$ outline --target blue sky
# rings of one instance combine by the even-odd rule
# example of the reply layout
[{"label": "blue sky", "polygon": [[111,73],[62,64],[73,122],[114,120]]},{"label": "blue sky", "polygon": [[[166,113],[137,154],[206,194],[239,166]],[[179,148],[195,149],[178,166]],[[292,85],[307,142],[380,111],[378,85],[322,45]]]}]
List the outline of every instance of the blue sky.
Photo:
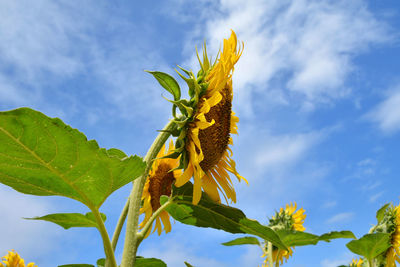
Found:
[{"label": "blue sky", "polygon": [[[116,147],[129,154],[144,155],[154,138],[170,117],[170,105],[160,96],[164,93],[154,79],[142,70],[159,70],[173,74],[177,64],[197,70],[194,48],[206,40],[211,54],[215,55],[223,39],[228,37],[232,28],[245,44],[245,50],[234,72],[234,110],[240,119],[238,136],[234,136],[234,156],[240,173],[249,180],[249,187],[243,183],[234,184],[239,198],[234,206],[242,209],[251,218],[264,222],[280,207],[294,200],[307,211],[306,230],[318,234],[334,230],[351,230],[359,237],[367,232],[375,220],[375,211],[386,202],[399,202],[400,101],[400,35],[400,4],[396,1],[310,1],[253,0],[187,1],[180,0],[156,1],[41,1],[1,1],[0,9],[0,111],[25,106],[39,110],[51,117],[58,117],[107,148]],[[15,249],[27,259],[45,267],[71,263],[93,263],[103,255],[100,236],[95,229],[71,229],[67,231],[51,223],[28,221],[20,219],[57,212],[88,212],[80,203],[58,197],[39,197],[22,195],[0,184],[0,254],[4,255],[8,249]],[[170,266],[183,266],[185,260],[196,266],[256,266],[262,262],[261,251],[256,247],[225,247],[219,244],[236,237],[222,231],[190,227],[176,222],[171,233],[162,236],[152,235],[140,246],[139,255],[161,258]],[[346,241],[337,241],[313,247],[299,247],[285,266],[316,266],[329,267],[348,263],[353,256],[345,247]],[[130,184],[113,194],[101,208],[108,215],[107,226],[111,233],[130,190]],[[121,244],[116,257],[121,258]]]}]

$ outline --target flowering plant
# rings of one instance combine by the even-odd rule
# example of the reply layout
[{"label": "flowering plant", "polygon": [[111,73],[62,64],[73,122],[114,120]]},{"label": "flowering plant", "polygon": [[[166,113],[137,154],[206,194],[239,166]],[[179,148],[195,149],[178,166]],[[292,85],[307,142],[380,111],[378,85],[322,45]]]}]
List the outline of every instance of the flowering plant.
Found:
[{"label": "flowering plant", "polygon": [[[137,250],[142,241],[153,232],[171,232],[170,216],[182,223],[198,227],[209,227],[235,234],[249,234],[223,244],[227,246],[249,244],[261,246],[265,266],[279,266],[293,254],[294,246],[314,245],[321,241],[328,241],[338,238],[356,238],[350,231],[338,231],[317,235],[305,232],[303,224],[306,216],[303,209],[296,210],[297,204],[288,205],[271,218],[267,226],[247,217],[240,209],[227,205],[236,202],[236,193],[229,173],[233,174],[239,182],[246,179],[238,173],[231,148],[233,141],[231,134],[237,134],[239,121],[232,109],[232,77],[235,65],[242,55],[244,44],[238,42],[236,35],[233,31],[228,39],[224,39],[222,49],[214,62],[210,59],[204,46],[201,58],[197,52],[200,68],[197,74],[180,67],[178,73],[188,86],[189,99],[181,99],[181,90],[177,81],[170,75],[157,71],[148,71],[172,96],[172,118],[160,132],[144,157],[129,156],[120,150],[100,148],[95,140],[88,141],[85,135],[56,118],[50,118],[38,111],[26,107],[0,113],[0,182],[22,193],[40,196],[58,195],[76,200],[87,206],[89,213],[59,213],[30,218],[55,223],[66,229],[73,227],[96,227],[102,238],[105,257],[97,261],[97,266],[118,267],[114,252],[123,226],[126,221],[126,229],[121,266],[165,266],[161,259],[136,257]],[[347,245],[352,251],[366,257],[371,264],[383,262],[391,267],[399,260],[399,207],[386,206],[379,213],[378,224],[370,235],[376,239],[366,237],[352,241]],[[100,207],[112,193],[131,181],[133,187],[111,239],[105,225],[106,215],[100,212]],[[26,266],[17,253],[10,252],[0,264],[9,267]],[[356,248],[374,247],[381,239],[389,241],[370,257]],[[73,266],[89,266],[86,264],[76,264]]]}]

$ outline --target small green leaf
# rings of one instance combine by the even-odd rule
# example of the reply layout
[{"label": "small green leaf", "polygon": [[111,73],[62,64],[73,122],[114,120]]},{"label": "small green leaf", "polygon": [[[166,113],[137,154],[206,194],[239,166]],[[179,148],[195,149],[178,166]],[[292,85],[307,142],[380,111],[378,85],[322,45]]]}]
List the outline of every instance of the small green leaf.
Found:
[{"label": "small green leaf", "polygon": [[284,244],[289,247],[300,246],[311,245],[315,245],[317,244],[319,240],[319,236],[309,233],[300,231],[290,230],[277,230],[276,233],[277,233]]},{"label": "small green leaf", "polygon": [[388,203],[384,205],[377,211],[376,216],[378,223],[379,224],[382,220],[384,218],[385,212],[387,208],[390,204],[391,203]]},{"label": "small green leaf", "polygon": [[370,260],[376,257],[387,250],[390,246],[390,234],[386,233],[375,233],[371,234],[366,234],[361,238],[357,240],[353,240],[346,244],[349,250],[356,254],[363,256],[369,260]]},{"label": "small green leaf", "polygon": [[[276,246],[282,249],[287,249],[279,237],[271,228],[262,225],[255,220],[248,219],[242,211],[236,208],[214,202],[203,191],[201,199],[197,205],[192,204],[193,185],[190,183],[186,183],[185,185],[179,188],[174,187],[173,194],[173,202],[166,208],[169,214],[176,220],[182,223],[192,225],[199,227],[210,227],[216,229],[223,230],[232,233],[242,233],[254,235],[271,242]],[[168,197],[163,197],[159,200],[163,203],[167,202]]]},{"label": "small green leaf", "polygon": [[[63,213],[51,214],[40,217],[26,218],[24,219],[33,220],[42,220],[52,222],[64,228],[64,229],[68,229],[72,227],[96,227],[98,226],[92,212],[89,212],[84,215],[79,213]],[[106,215],[101,213],[101,215],[104,222],[106,219]]]},{"label": "small green leaf", "polygon": [[173,77],[168,74],[162,72],[156,71],[145,71],[151,74],[156,78],[160,85],[173,95],[175,101],[180,99],[181,93],[181,91],[178,83]]},{"label": "small green leaf", "polygon": [[320,241],[324,241],[329,242],[333,239],[346,238],[356,239],[355,235],[350,231],[331,231],[333,232],[326,233],[320,236],[319,239]]},{"label": "small green leaf", "polygon": [[94,265],[88,264],[68,264],[64,265],[58,265],[58,267],[95,267]]},{"label": "small green leaf", "polygon": [[245,237],[236,238],[236,239],[223,243],[221,244],[226,246],[243,245],[249,245],[247,244],[256,245],[260,245],[260,243],[258,239],[254,237],[245,236]]},{"label": "small green leaf", "polygon": [[194,267],[194,266],[185,261],[184,263],[186,266],[187,267]]},{"label": "small green leaf", "polygon": [[145,164],[139,156],[129,157],[119,150],[115,149],[107,150],[99,147],[95,140],[88,141],[85,135],[65,124],[58,118],[50,118],[39,112],[28,108],[21,108],[14,110],[0,113],[0,182],[13,188],[21,193],[43,196],[58,195],[68,197],[81,202],[91,208],[99,208],[111,193],[140,176],[144,172]]},{"label": "small green leaf", "polygon": [[167,267],[167,266],[162,260],[155,258],[144,258],[140,256],[137,256],[136,259],[134,266],[137,267]]},{"label": "small green leaf", "polygon": [[106,259],[104,258],[100,258],[102,259],[98,259],[96,263],[97,265],[97,267],[105,267],[105,265]]}]

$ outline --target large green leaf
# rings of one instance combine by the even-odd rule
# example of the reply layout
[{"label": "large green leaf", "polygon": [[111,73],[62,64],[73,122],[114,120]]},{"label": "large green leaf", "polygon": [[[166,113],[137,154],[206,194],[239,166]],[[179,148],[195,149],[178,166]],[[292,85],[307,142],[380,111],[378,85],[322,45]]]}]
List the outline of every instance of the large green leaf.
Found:
[{"label": "large green leaf", "polygon": [[[56,224],[57,224],[65,229],[68,229],[72,227],[96,227],[98,226],[96,221],[92,212],[89,212],[84,215],[79,213],[63,213],[51,214],[39,217],[27,218],[24,219],[35,220],[42,220],[52,222]],[[101,213],[101,216],[104,222],[106,219],[106,215]]]},{"label": "large green leaf", "polygon": [[236,239],[223,243],[221,244],[226,246],[243,245],[250,245],[248,244],[255,245],[261,245],[259,241],[256,237],[245,236],[245,237],[236,238]]},{"label": "large green leaf", "polygon": [[390,246],[390,234],[386,233],[375,233],[371,234],[366,234],[361,238],[357,240],[353,240],[346,244],[349,250],[356,254],[366,257],[368,259],[372,259],[376,257],[387,250]]},{"label": "large green leaf", "polygon": [[162,260],[155,258],[144,258],[140,256],[139,255],[136,259],[134,266],[137,267],[167,267],[167,266]]},{"label": "large green leaf", "polygon": [[107,150],[99,147],[95,140],[87,141],[85,135],[65,124],[58,118],[52,119],[37,111],[26,108],[22,108],[0,113],[0,182],[9,186],[22,193],[37,195],[56,195],[65,196],[79,201],[92,208],[98,208],[111,193],[140,176],[144,170],[145,164],[140,157],[134,156],[127,157],[122,151],[115,149]]},{"label": "large green leaf", "polygon": [[162,87],[164,88],[174,96],[175,101],[179,100],[181,95],[181,91],[178,83],[173,77],[168,74],[162,72],[156,71],[145,71],[153,75]]},{"label": "large green leaf", "polygon": [[[197,205],[192,205],[192,199],[193,185],[190,183],[186,183],[185,185],[179,188],[174,188],[173,201],[167,208],[168,213],[175,219],[185,224],[193,225],[199,227],[210,227],[216,229],[223,230],[232,233],[243,233],[255,235],[263,239],[271,242],[276,246],[283,249],[287,249],[277,234],[270,228],[262,225],[258,222],[247,218],[241,210],[225,205],[217,203],[210,199],[207,194],[203,193],[201,199]],[[162,195],[161,202],[164,203],[168,200],[168,197]]]}]

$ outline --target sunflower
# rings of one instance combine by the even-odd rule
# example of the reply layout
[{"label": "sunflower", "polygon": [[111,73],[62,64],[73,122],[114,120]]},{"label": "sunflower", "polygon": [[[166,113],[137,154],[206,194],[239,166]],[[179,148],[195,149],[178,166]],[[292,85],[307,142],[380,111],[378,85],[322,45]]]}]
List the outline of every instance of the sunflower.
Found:
[{"label": "sunflower", "polygon": [[353,259],[351,263],[350,262],[350,267],[362,267],[363,265],[363,261],[362,259],[358,259],[358,260]]},{"label": "sunflower", "polygon": [[384,267],[396,267],[396,260],[399,264],[400,262],[400,204],[394,208],[392,204],[388,210],[388,213],[394,226],[391,235],[391,246],[386,253],[386,266]]},{"label": "sunflower", "polygon": [[[232,149],[228,146],[233,144],[230,134],[237,134],[237,123],[239,120],[232,110],[232,99],[233,95],[232,84],[232,75],[234,70],[234,66],[239,59],[243,50],[238,45],[236,34],[232,31],[231,35],[229,39],[224,39],[223,49],[219,57],[214,64],[209,61],[205,47],[203,53],[203,62],[199,59],[201,69],[196,80],[192,77],[190,81],[195,82],[198,89],[192,100],[194,104],[191,119],[186,125],[186,132],[184,149],[188,159],[184,173],[175,181],[175,186],[179,187],[185,184],[193,177],[194,179],[193,200],[193,204],[197,204],[201,198],[202,188],[215,202],[221,202],[219,192],[222,193],[226,201],[230,200],[236,203],[236,194],[228,172],[233,174],[240,180],[246,180],[237,173],[235,161],[232,158]],[[189,84],[188,80],[181,75]]]},{"label": "sunflower", "polygon": [[[147,223],[152,215],[160,206],[160,197],[163,195],[171,196],[171,187],[176,178],[181,174],[181,170],[175,170],[178,166],[178,159],[168,158],[161,158],[171,153],[174,149],[173,141],[171,139],[168,150],[169,151],[165,151],[165,144],[161,149],[157,156],[157,158],[154,162],[152,168],[149,173],[143,192],[142,197],[143,205],[139,212],[145,214],[145,218],[140,225],[141,229]],[[166,211],[162,211],[157,218],[153,232],[157,229],[159,236],[163,229],[162,223],[164,225],[164,229],[166,233],[170,232],[171,226],[168,213]],[[147,237],[151,231],[148,231],[146,235]]]},{"label": "sunflower", "polygon": [[[25,266],[24,260],[20,258],[20,257],[13,249],[12,251],[8,251],[8,254],[5,256],[1,258],[2,262],[0,262],[0,266],[3,267],[25,267]],[[38,266],[33,264],[35,263],[29,263],[26,267],[36,267]]]},{"label": "sunflower", "polygon": [[[270,220],[269,226],[275,230],[282,229],[287,230],[304,231],[305,227],[303,226],[306,215],[304,214],[305,210],[302,208],[296,211],[297,207],[296,203],[291,203],[286,205],[285,209],[281,208],[280,211],[275,214]],[[287,251],[285,250],[281,250],[273,245],[272,255],[273,261],[279,264],[283,264],[284,260],[287,261],[293,253],[293,248],[289,247]],[[263,266],[267,266],[269,258],[266,258]],[[264,258],[268,252],[266,247],[263,256]]]}]

